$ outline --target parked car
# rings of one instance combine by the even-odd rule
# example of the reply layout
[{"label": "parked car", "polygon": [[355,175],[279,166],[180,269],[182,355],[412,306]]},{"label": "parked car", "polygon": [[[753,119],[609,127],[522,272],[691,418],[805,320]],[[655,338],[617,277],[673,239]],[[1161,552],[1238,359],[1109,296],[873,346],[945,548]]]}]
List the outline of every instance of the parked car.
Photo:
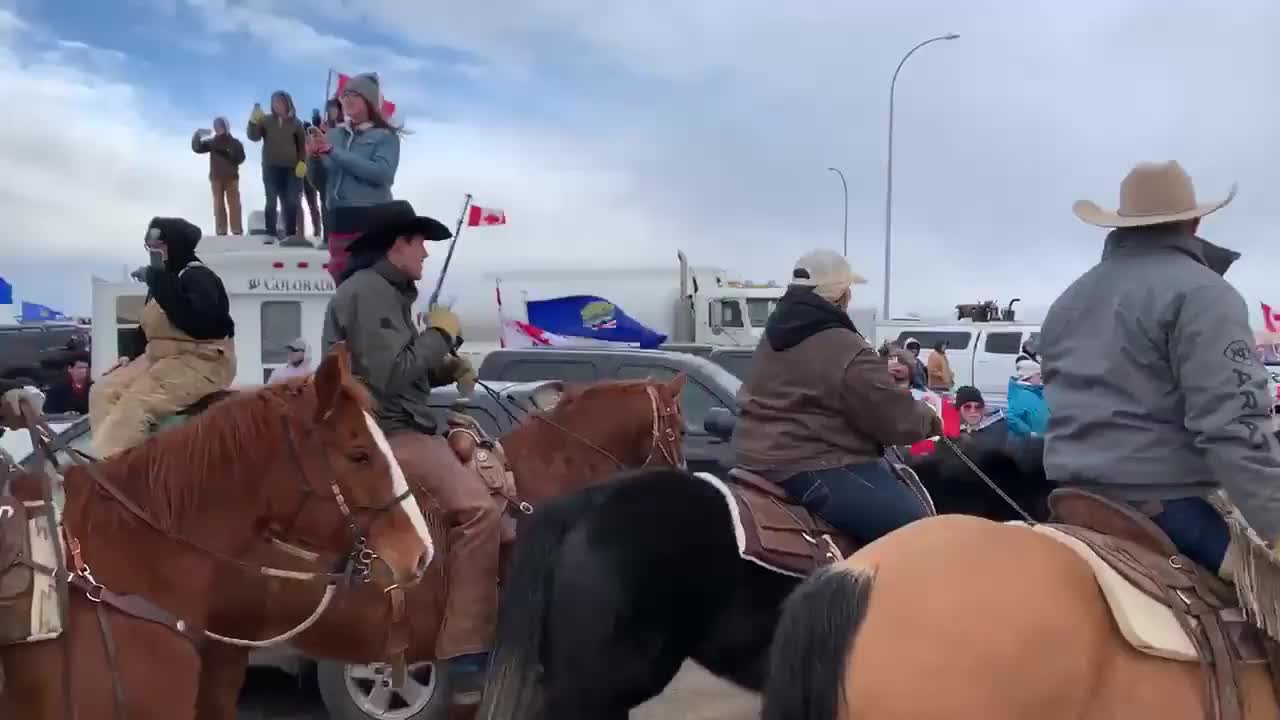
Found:
[{"label": "parked car", "polygon": [[90,347],[90,335],[86,328],[78,325],[53,323],[39,324],[0,324],[0,377],[11,379],[23,378],[31,381],[41,388],[46,388],[53,382],[61,378],[74,352],[86,350]]},{"label": "parked car", "polygon": [[722,366],[737,377],[743,382],[747,381],[753,361],[754,348],[740,347],[727,347],[714,349],[708,357],[711,361]]},{"label": "parked car", "polygon": [[685,455],[690,470],[724,474],[731,463],[731,448],[723,439],[705,431],[705,420],[714,407],[726,408],[736,413],[736,394],[741,384],[740,379],[720,365],[693,354],[633,348],[565,347],[494,350],[487,354],[477,373],[482,381],[520,381],[551,380],[585,382],[613,379],[651,378],[667,381],[683,371],[688,378],[680,398],[686,421],[684,444]]},{"label": "parked car", "polygon": [[[379,688],[376,698],[373,686],[364,680],[373,676],[365,666],[307,657],[287,647],[251,651],[250,666],[275,668],[298,677],[314,677],[329,716],[346,720],[427,720],[439,702],[432,703],[436,683],[420,684],[413,677],[424,675],[411,666],[409,682],[418,684],[405,692],[393,691],[391,698]],[[507,382],[495,381],[485,383],[495,394],[479,388],[471,398],[461,398],[454,386],[436,388],[431,395],[431,406],[439,411],[460,410],[472,416],[489,435],[497,437],[511,429],[524,415],[521,409],[534,407],[533,397],[546,382]],[[57,432],[55,441],[85,452],[91,452],[92,435],[88,417],[58,416],[49,418]],[[26,470],[33,471],[41,460],[31,449],[27,432],[8,431],[0,440]],[[62,450],[60,462],[72,462]]]}]

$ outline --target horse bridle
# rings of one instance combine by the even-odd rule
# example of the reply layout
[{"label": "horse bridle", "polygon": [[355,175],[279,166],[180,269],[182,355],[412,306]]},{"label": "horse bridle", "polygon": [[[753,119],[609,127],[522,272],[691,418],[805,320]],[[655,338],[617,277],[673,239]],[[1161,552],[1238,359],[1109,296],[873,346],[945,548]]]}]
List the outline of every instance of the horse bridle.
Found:
[{"label": "horse bridle", "polygon": [[[647,456],[638,467],[642,468],[649,467],[660,453],[672,467],[683,467],[683,456],[678,443],[679,435],[673,424],[679,416],[676,400],[664,405],[661,401],[657,390],[652,384],[644,386],[650,401],[652,424],[650,435],[651,440]],[[541,413],[530,412],[526,411],[530,417],[550,425],[590,449],[612,461],[619,470],[629,467],[615,455],[602,447]],[[492,389],[484,386],[489,393],[496,393]]]},{"label": "horse bridle", "polygon": [[[316,621],[330,603],[337,586],[368,582],[371,578],[371,564],[380,557],[368,548],[366,536],[372,518],[364,525],[358,524],[333,472],[329,485],[335,503],[352,538],[351,550],[338,560],[341,568],[333,572],[295,571],[254,564],[212,549],[164,529],[146,512],[99,472],[90,456],[74,448],[64,447],[74,463],[84,468],[92,481],[131,515],[164,537],[211,557],[263,575],[305,582],[322,582],[327,585],[324,595],[313,614],[296,628],[270,641],[274,644],[297,635]],[[258,647],[258,641],[242,641],[213,634],[202,628],[193,628],[189,623],[139,595],[118,595],[96,580],[89,565],[83,560],[81,542],[60,522],[62,538],[73,566],[63,571],[61,558],[54,569],[26,559],[20,560],[34,570],[55,577],[62,602],[62,623],[64,630],[69,628],[68,586],[75,586],[95,606],[113,685],[116,718],[123,720],[125,701],[116,660],[115,645],[103,604],[133,618],[162,625],[189,640],[198,651],[205,637],[232,644],[251,644]],[[286,526],[286,532],[293,527],[316,492],[307,479],[305,466],[287,418],[281,415],[280,421],[302,490],[300,499]],[[61,468],[56,450],[46,438],[55,435],[29,404],[23,403],[22,414],[33,444],[56,470]],[[418,581],[421,577],[386,588],[392,606],[393,622],[404,621],[404,588]],[[63,646],[67,717],[75,717],[69,650]],[[381,506],[355,506],[355,510],[376,514],[394,508],[412,492],[406,489]],[[52,504],[52,479],[42,471],[45,503]],[[269,538],[271,542],[286,548],[295,554],[308,553],[276,538]]]}]

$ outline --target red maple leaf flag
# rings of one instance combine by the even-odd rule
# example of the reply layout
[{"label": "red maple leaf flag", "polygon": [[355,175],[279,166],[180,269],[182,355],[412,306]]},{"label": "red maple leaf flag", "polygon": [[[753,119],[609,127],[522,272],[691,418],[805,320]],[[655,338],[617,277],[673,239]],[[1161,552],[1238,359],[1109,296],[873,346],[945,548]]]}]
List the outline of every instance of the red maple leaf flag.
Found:
[{"label": "red maple leaf flag", "polygon": [[1265,303],[1261,303],[1264,317],[1264,324],[1267,332],[1272,333],[1280,332],[1280,314],[1273,311],[1272,307]]},{"label": "red maple leaf flag", "polygon": [[473,205],[468,209],[467,225],[471,227],[484,226],[504,225],[507,224],[507,219],[504,211],[500,209],[488,208]]},{"label": "red maple leaf flag", "polygon": [[[394,113],[396,109],[396,105],[383,97],[381,110],[384,119],[390,118]],[[338,82],[335,96],[340,97],[351,76],[341,73],[337,73]]]}]

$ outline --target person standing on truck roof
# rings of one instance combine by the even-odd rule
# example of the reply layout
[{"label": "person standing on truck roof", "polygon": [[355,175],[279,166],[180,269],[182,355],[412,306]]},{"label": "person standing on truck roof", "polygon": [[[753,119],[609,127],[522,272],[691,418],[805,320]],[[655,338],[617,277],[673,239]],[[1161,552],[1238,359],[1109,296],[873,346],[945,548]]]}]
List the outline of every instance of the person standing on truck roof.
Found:
[{"label": "person standing on truck roof", "polygon": [[392,200],[391,188],[394,182],[400,158],[400,142],[403,129],[392,126],[382,114],[383,98],[377,74],[362,74],[351,77],[338,98],[347,121],[322,133],[319,129],[313,129],[308,140],[308,152],[320,160],[326,172],[326,193],[332,228],[328,233],[329,271],[336,280],[341,276],[349,254],[347,245],[371,226],[369,208]]},{"label": "person standing on truck roof", "polygon": [[192,152],[209,155],[209,178],[212,191],[215,222],[215,233],[220,236],[228,235],[228,224],[233,235],[243,235],[242,212],[239,188],[239,167],[246,159],[245,151],[242,143],[230,133],[229,125],[225,117],[214,118],[213,130],[197,129],[191,139]]},{"label": "person standing on truck roof", "polygon": [[499,548],[501,528],[499,512],[481,479],[466,471],[442,435],[444,429],[429,406],[430,388],[453,383],[474,385],[477,376],[469,362],[453,353],[462,331],[456,314],[444,307],[430,308],[423,332],[416,331],[412,309],[427,253],[426,241],[443,241],[453,234],[433,218],[417,216],[409,202],[400,200],[370,207],[370,229],[349,245],[353,260],[344,272],[326,313],[323,342],[326,349],[343,340],[351,354],[353,373],[367,385],[376,401],[376,418],[387,435],[394,455],[412,485],[424,488],[442,508],[448,527],[447,595],[443,626],[437,639],[435,657],[444,661],[453,694],[452,704],[463,709],[479,702],[496,623]]},{"label": "person standing on truck roof", "polygon": [[940,413],[893,381],[884,361],[857,330],[847,312],[853,285],[865,282],[838,252],[816,249],[796,262],[790,284],[768,321],[755,353],[752,375],[738,392],[740,411],[733,436],[736,464],[780,485],[788,495],[863,545],[928,513],[926,509],[896,476],[883,456],[885,446],[911,444],[943,432]]},{"label": "person standing on truck roof", "polygon": [[1098,263],[1068,286],[1052,304],[1042,324],[1040,340],[1046,398],[1050,409],[1043,461],[1049,480],[1132,504],[1164,530],[1181,552],[1211,571],[1221,572],[1232,535],[1229,525],[1209,499],[1222,488],[1260,537],[1272,545],[1280,538],[1280,456],[1269,428],[1267,370],[1252,354],[1253,336],[1244,299],[1223,275],[1241,255],[1199,237],[1200,219],[1227,205],[1235,195],[1234,185],[1224,200],[1199,203],[1192,180],[1178,162],[1137,164],[1121,182],[1118,209],[1110,212],[1089,201],[1077,201],[1072,210],[1083,222],[1110,229]]},{"label": "person standing on truck roof", "polygon": [[306,173],[305,136],[302,123],[297,116],[293,100],[287,92],[280,90],[271,94],[270,115],[264,113],[259,104],[255,102],[247,127],[247,137],[252,142],[263,141],[261,164],[266,201],[264,213],[268,237],[273,238],[277,232],[277,202],[282,208],[286,238],[298,235],[298,215],[302,190],[301,179]]},{"label": "person standing on truck roof", "polygon": [[231,316],[228,296],[219,276],[200,262],[194,251],[202,236],[200,228],[181,218],[156,217],[150,222],[144,244],[153,258],[144,275],[148,290],[140,318],[140,331],[146,338],[145,353],[132,361],[123,356],[89,390],[89,410],[95,451],[104,458],[141,443],[155,423],[180,411],[208,395],[228,388],[235,378],[234,322]]}]

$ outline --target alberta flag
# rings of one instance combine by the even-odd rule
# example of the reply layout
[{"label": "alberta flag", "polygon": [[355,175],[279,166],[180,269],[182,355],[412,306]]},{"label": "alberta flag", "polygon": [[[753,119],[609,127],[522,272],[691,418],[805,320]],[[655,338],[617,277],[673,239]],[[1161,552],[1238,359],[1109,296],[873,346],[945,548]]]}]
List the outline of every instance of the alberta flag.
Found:
[{"label": "alberta flag", "polygon": [[576,295],[526,302],[527,315],[529,324],[548,332],[563,336],[582,337],[611,342],[636,343],[645,348],[654,348],[666,341],[667,336],[652,330],[628,315],[620,308],[606,299],[592,295]]},{"label": "alberta flag", "polygon": [[22,322],[36,322],[62,320],[68,319],[67,316],[60,312],[43,305],[24,301],[21,305],[21,315],[20,317]]}]

